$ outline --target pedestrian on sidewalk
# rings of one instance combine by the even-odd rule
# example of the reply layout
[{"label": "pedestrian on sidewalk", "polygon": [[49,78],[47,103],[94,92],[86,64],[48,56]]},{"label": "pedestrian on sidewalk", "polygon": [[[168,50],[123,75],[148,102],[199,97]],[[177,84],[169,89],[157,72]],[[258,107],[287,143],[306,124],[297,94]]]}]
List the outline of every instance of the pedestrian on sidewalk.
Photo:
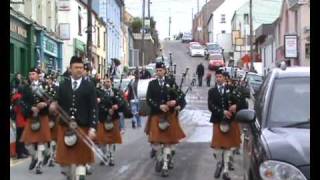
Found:
[{"label": "pedestrian on sidewalk", "polygon": [[199,87],[202,87],[202,81],[204,74],[204,67],[202,63],[200,63],[197,67],[196,73],[198,77],[198,83]]},{"label": "pedestrian on sidewalk", "polygon": [[207,87],[210,87],[211,77],[213,75],[209,72],[208,72],[206,77]]}]

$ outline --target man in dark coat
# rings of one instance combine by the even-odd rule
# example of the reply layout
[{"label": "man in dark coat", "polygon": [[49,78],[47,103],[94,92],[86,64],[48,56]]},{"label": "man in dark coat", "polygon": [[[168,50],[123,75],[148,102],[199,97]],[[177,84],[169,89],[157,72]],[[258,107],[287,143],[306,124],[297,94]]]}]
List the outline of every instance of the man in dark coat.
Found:
[{"label": "man in dark coat", "polygon": [[200,88],[202,85],[202,81],[204,74],[204,67],[202,63],[200,63],[197,67],[196,73],[198,77],[198,84]]},{"label": "man in dark coat", "polygon": [[151,74],[150,73],[146,68],[147,67],[143,66],[141,71],[140,74],[140,79],[147,79],[151,78]]},{"label": "man in dark coat", "polygon": [[233,95],[231,88],[226,85],[222,70],[216,70],[216,83],[215,87],[211,88],[208,93],[208,109],[212,112],[210,122],[214,124],[213,129],[213,135],[211,143],[211,147],[215,150],[214,154],[217,160],[218,160],[216,168],[215,177],[219,178],[223,168],[223,179],[228,180],[230,179],[228,171],[233,169],[230,164],[230,158],[233,148],[239,148],[241,143],[239,125],[234,119],[235,113],[241,109],[244,108],[242,103],[238,96]]},{"label": "man in dark coat", "polygon": [[[57,102],[64,112],[68,114],[69,118],[80,127],[77,129],[88,134],[89,138],[94,139],[96,135],[97,118],[97,101],[96,90],[93,83],[83,78],[84,65],[82,61],[79,57],[73,56],[70,62],[71,77],[61,83],[57,92]],[[71,178],[70,176],[75,176],[79,179],[84,179],[86,174],[86,164],[90,164],[94,162],[94,155],[92,150],[85,144],[83,140],[78,137],[78,139],[75,144],[71,144],[65,141],[72,132],[69,126],[70,122],[66,122],[60,118],[59,120],[57,134],[57,143],[56,162],[65,168],[64,174]],[[70,171],[71,165],[76,165],[76,174],[66,174]]]},{"label": "man in dark coat", "polygon": [[[162,173],[162,176],[168,176],[168,168],[173,168],[173,155],[175,154],[173,150],[173,146],[179,143],[179,141],[185,137],[185,135],[181,127],[179,122],[179,118],[177,114],[186,104],[183,96],[178,92],[178,88],[177,84],[173,81],[165,77],[166,69],[164,63],[160,62],[156,62],[157,79],[150,81],[147,91],[146,97],[148,106],[150,107],[150,114],[148,120],[147,126],[149,126],[146,131],[149,135],[149,141],[153,146],[154,149],[158,151],[156,167],[156,170]],[[163,150],[159,149],[160,144],[164,144]]]}]

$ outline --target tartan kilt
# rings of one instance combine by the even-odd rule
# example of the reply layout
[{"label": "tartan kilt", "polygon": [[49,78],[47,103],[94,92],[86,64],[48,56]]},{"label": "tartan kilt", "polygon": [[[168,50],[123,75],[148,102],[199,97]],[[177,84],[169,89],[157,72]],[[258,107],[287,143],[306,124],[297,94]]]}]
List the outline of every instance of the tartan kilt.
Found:
[{"label": "tartan kilt", "polygon": [[52,119],[49,118],[49,121],[54,121],[55,122],[55,126],[50,129],[51,134],[51,138],[53,141],[57,141],[57,129],[58,119],[58,115],[56,118]]},{"label": "tartan kilt", "polygon": [[41,126],[39,131],[35,132],[31,130],[31,122],[33,118],[34,117],[28,118],[27,119],[27,123],[22,135],[20,141],[26,143],[24,144],[41,143],[47,143],[51,141],[51,136],[49,124],[49,120],[48,115],[40,115],[39,117]]},{"label": "tartan kilt", "polygon": [[148,116],[147,119],[147,121],[145,125],[144,131],[147,136],[149,135],[150,128],[150,124],[151,118],[150,117],[152,116]]},{"label": "tartan kilt", "polygon": [[149,142],[152,143],[174,144],[175,144],[179,143],[179,139],[180,140],[186,137],[186,136],[182,129],[180,125],[179,120],[175,112],[171,113],[168,113],[168,117],[167,120],[169,121],[170,125],[167,130],[161,131],[158,125],[160,121],[160,115],[151,115],[149,122],[150,123],[149,128],[150,126],[149,135]]},{"label": "tartan kilt", "polygon": [[103,123],[101,122],[98,123],[97,128],[97,142],[99,145],[114,144],[121,144],[122,142],[122,140],[120,132],[120,124],[119,119],[116,119],[112,121],[114,125],[114,128],[110,131],[106,131],[106,130]]},{"label": "tartan kilt", "polygon": [[225,134],[221,132],[220,128],[219,127],[219,123],[215,123],[213,126],[213,135],[211,143],[211,148],[218,149],[229,149],[233,147],[239,148],[241,143],[240,128],[239,123],[235,121],[232,121],[231,123],[231,127],[229,132]]},{"label": "tartan kilt", "polygon": [[[65,145],[64,140],[64,133],[68,130],[68,126],[62,126],[59,122],[57,125],[57,137],[56,162],[61,165],[63,166],[67,166],[72,164],[81,165],[87,164],[94,163],[94,154],[92,150],[83,142],[83,140],[78,137],[78,141],[76,145],[72,147],[69,147]],[[77,129],[80,130],[86,134],[88,134],[89,128],[87,127],[81,127]]]}]

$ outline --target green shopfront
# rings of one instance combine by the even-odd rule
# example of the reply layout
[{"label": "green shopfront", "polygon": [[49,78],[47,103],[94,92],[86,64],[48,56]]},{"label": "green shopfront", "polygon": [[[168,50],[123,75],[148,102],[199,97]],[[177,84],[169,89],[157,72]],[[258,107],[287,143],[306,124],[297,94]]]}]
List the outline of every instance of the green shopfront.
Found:
[{"label": "green shopfront", "polygon": [[84,57],[86,53],[86,44],[80,40],[76,38],[74,38],[74,54],[77,56]]},{"label": "green shopfront", "polygon": [[62,41],[52,35],[49,35],[46,31],[42,30],[39,30],[36,32],[37,38],[36,54],[37,64],[40,64],[42,71],[43,69],[46,73],[49,72],[55,72],[60,71],[61,73],[62,67]]},{"label": "green shopfront", "polygon": [[34,29],[31,23],[31,21],[12,10],[10,10],[10,78],[12,78],[15,73],[21,73],[25,77],[27,77],[30,68],[36,65],[34,56],[35,42],[36,39],[34,33]]}]

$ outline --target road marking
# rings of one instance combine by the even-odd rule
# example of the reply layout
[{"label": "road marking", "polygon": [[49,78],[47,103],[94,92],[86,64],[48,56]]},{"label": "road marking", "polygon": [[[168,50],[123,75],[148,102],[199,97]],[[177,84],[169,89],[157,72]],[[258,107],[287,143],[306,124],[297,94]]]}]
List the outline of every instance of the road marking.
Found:
[{"label": "road marking", "polygon": [[130,165],[125,165],[123,166],[118,170],[119,174],[123,174],[124,172],[128,170]]}]

